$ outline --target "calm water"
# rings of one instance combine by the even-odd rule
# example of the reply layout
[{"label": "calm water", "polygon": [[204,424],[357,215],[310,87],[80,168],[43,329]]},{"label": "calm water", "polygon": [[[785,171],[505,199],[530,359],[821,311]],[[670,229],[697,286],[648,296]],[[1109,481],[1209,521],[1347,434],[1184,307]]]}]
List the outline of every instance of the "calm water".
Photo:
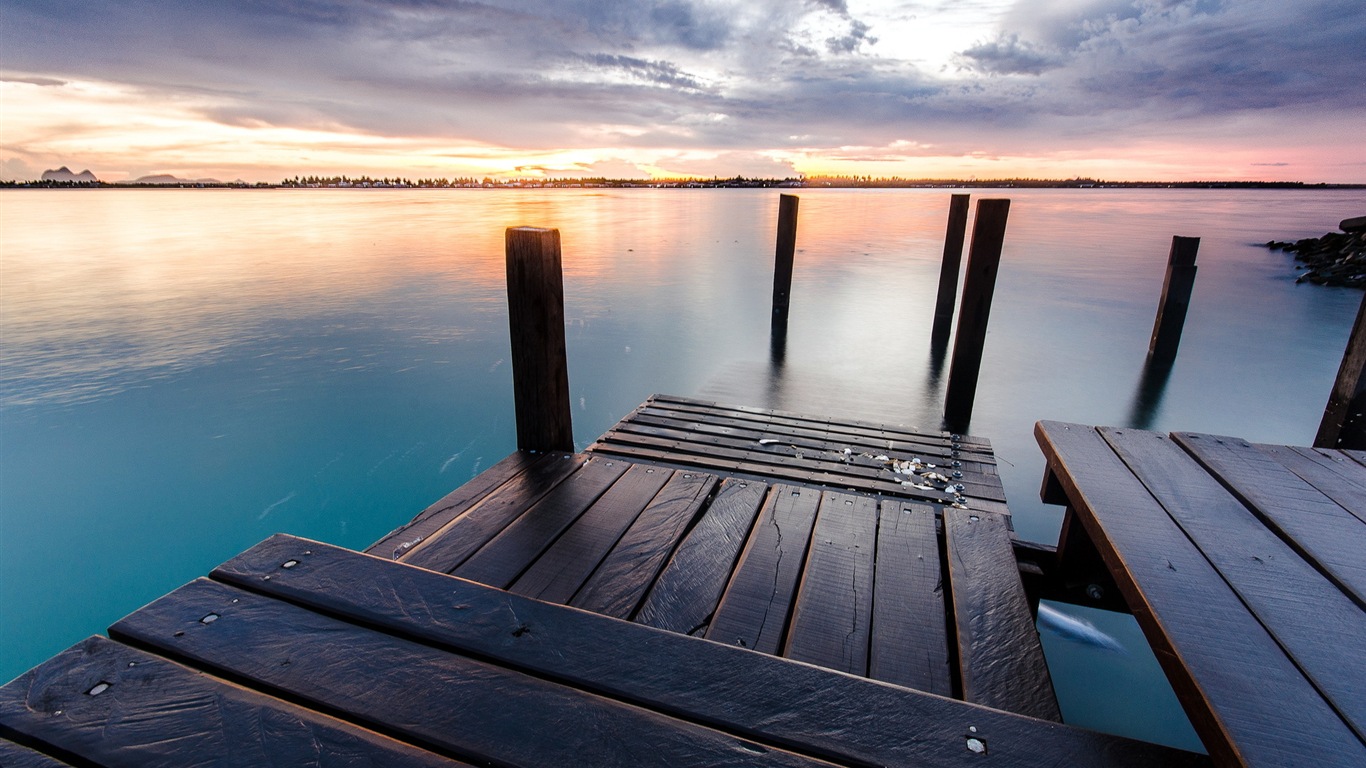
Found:
[{"label": "calm water", "polygon": [[[949,193],[938,190],[803,190],[792,316],[783,368],[771,365],[768,319],[777,192],[756,190],[492,191],[192,191],[0,192],[0,681],[13,676],[277,530],[361,549],[514,448],[503,279],[502,228],[522,224],[560,227],[565,249],[568,340],[576,442],[584,446],[652,392],[745,396],[752,404],[848,411],[937,428],[943,383],[927,342]],[[1030,428],[1039,419],[1237,434],[1263,442],[1310,443],[1362,294],[1295,284],[1290,258],[1251,244],[1321,234],[1366,208],[1360,191],[1001,190],[1013,202],[972,429],[995,443],[1017,528],[1026,539],[1054,541],[1062,513],[1036,501],[1043,465]],[[1129,618],[1087,611],[1085,616],[1132,648],[1128,655],[1102,651],[1043,632],[1069,721],[1188,745],[1190,735]],[[1179,358],[1166,381],[1144,381],[1143,361],[1172,234],[1201,236],[1200,270]]]}]

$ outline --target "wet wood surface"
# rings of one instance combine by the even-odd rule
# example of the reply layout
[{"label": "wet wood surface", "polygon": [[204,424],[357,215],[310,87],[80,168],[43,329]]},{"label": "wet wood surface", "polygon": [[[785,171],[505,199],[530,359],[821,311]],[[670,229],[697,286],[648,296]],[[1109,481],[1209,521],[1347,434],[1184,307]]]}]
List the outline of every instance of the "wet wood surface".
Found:
[{"label": "wet wood surface", "polygon": [[[1255,467],[1266,487],[1295,476],[1264,452],[1238,439],[1177,434],[1169,438],[1149,432],[1042,422],[1035,429],[1052,475],[1064,493],[1069,509],[1103,559],[1147,637],[1193,724],[1218,765],[1366,765],[1366,744],[1362,739],[1361,659],[1366,657],[1360,605],[1305,552],[1312,550],[1287,538],[1287,528],[1302,532],[1316,521],[1341,531],[1349,513],[1326,514],[1322,494],[1296,477],[1289,487],[1310,497],[1300,504],[1286,487],[1253,488]],[[1292,509],[1310,515],[1286,524]],[[1357,533],[1355,546],[1366,547],[1366,536]]]},{"label": "wet wood surface", "polygon": [[90,764],[115,766],[406,765],[492,764],[497,765],[999,765],[1196,766],[1206,764],[1201,756],[1036,720],[523,597],[477,583],[296,537],[278,535],[115,624],[110,639],[91,638],[0,690],[0,726],[6,737]]}]

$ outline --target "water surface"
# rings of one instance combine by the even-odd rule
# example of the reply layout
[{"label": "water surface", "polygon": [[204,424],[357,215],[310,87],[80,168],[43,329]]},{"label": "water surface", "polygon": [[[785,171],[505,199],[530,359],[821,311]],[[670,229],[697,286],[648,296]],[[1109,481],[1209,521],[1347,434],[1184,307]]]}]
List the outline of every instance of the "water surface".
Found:
[{"label": "water surface", "polygon": [[[11,677],[278,530],[360,549],[514,449],[502,248],[504,226],[558,226],[564,242],[567,332],[576,443],[582,448],[653,391],[738,398],[752,404],[868,415],[937,429],[946,369],[928,344],[949,192],[941,190],[803,190],[790,326],[779,366],[773,359],[768,319],[777,192],[760,190],[294,190],[0,191],[0,680]],[[1044,465],[1031,433],[1037,419],[1233,434],[1268,443],[1311,443],[1362,294],[1297,284],[1289,257],[1253,244],[1322,234],[1366,206],[1360,191],[1000,190],[973,193],[1013,200],[971,432],[993,440],[1019,534],[1038,541],[1054,541],[1062,512],[1036,500]],[[1166,724],[1171,692],[1150,684],[1152,660],[1121,664],[1044,632],[1069,721],[1189,744],[1188,726]],[[1144,358],[1173,234],[1201,237],[1198,277],[1179,357],[1168,373],[1144,371]],[[1115,711],[1092,691],[1100,668],[1102,693],[1133,690]],[[1141,636],[1121,617],[1113,632],[1141,647]]]}]

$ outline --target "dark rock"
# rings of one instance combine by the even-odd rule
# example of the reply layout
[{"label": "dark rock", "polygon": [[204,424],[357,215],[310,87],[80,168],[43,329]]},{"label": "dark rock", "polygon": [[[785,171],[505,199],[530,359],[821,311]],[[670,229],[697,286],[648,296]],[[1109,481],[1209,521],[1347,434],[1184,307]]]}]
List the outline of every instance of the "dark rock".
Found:
[{"label": "dark rock", "polygon": [[1338,227],[1345,232],[1355,232],[1366,231],[1366,216],[1359,216],[1352,218],[1344,219]]}]

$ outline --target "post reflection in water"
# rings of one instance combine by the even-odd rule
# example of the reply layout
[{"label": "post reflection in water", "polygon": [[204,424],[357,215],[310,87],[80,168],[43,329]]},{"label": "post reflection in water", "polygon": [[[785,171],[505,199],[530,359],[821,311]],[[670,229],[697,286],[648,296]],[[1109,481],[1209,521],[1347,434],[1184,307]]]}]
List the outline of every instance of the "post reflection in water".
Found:
[{"label": "post reflection in water", "polygon": [[1149,355],[1146,360],[1130,405],[1127,426],[1137,429],[1150,430],[1155,422],[1155,417],[1161,407],[1173,366],[1173,358]]}]

